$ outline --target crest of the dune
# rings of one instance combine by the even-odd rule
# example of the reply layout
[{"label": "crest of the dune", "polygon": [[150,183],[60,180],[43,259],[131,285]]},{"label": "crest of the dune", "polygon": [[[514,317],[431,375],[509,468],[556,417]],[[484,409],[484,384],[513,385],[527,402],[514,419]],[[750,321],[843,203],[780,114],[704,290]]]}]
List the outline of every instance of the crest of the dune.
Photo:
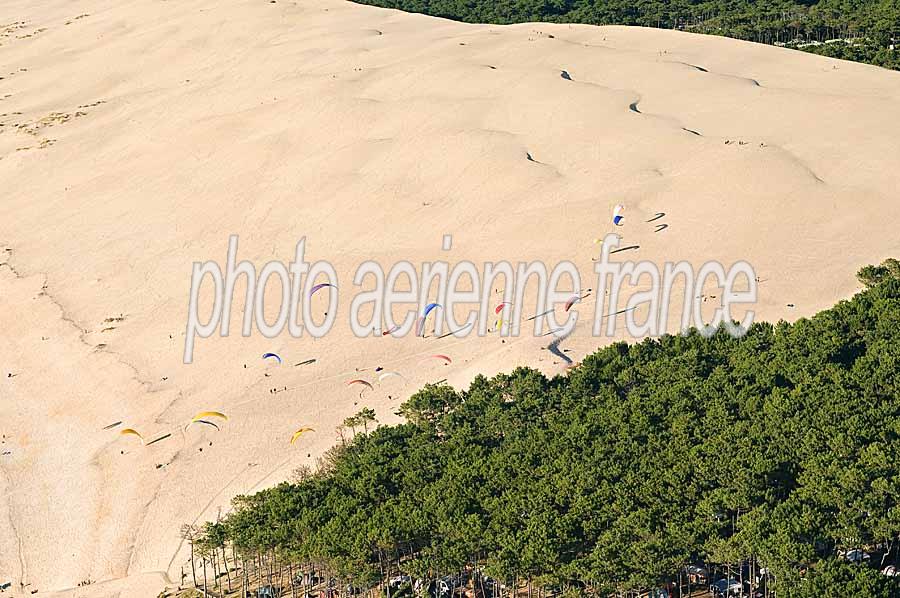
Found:
[{"label": "crest of the dune", "polygon": [[[198,342],[193,365],[181,363],[192,262],[224,258],[229,234],[239,234],[241,259],[290,261],[297,240],[306,235],[308,259],[330,259],[349,290],[355,266],[364,260],[573,260],[589,274],[598,236],[609,229],[612,208],[619,204],[641,260],[750,261],[762,279],[756,317],[771,320],[809,315],[854,291],[856,268],[900,253],[897,146],[900,135],[900,73],[734,40],[650,29],[534,24],[509,26],[469,25],[337,1],[137,0],[128,3],[10,0],[0,6],[0,65],[0,173],[3,215],[0,226],[0,579],[17,595],[58,591],[149,596],[180,582],[188,551],[178,531],[227,513],[231,497],[279,482],[335,444],[334,427],[365,404],[390,424],[399,403],[421,384],[442,379],[461,386],[474,377],[528,364],[554,374],[566,367],[539,338],[354,338],[343,323],[350,298],[342,299],[339,325],[327,338],[212,337]],[[600,342],[577,329],[564,346],[575,362]],[[442,234],[453,234],[452,251],[441,251]],[[375,366],[400,374],[376,381]],[[240,329],[239,292],[231,329]],[[345,383],[358,377],[374,388]],[[311,298],[327,305],[326,291]]]}]

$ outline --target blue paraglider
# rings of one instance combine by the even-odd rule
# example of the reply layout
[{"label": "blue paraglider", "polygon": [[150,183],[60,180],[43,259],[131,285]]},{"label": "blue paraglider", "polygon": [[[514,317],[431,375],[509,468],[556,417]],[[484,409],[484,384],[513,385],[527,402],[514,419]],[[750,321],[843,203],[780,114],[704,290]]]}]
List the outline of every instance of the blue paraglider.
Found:
[{"label": "blue paraglider", "polygon": [[282,361],[281,357],[274,353],[269,352],[262,354],[262,358],[265,359],[274,358],[281,365]]}]

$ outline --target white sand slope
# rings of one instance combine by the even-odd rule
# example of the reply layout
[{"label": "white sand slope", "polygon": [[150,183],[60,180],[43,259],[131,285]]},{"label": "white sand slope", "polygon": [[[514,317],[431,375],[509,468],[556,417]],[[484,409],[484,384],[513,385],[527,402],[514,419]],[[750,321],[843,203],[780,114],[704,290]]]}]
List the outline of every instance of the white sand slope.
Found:
[{"label": "white sand slope", "polygon": [[[443,378],[456,385],[525,363],[555,374],[563,367],[541,348],[547,339],[353,339],[346,324],[351,294],[343,294],[337,328],[325,339],[212,338],[198,341],[194,365],[181,364],[191,262],[224,257],[228,234],[241,235],[240,258],[290,261],[296,240],[307,235],[307,258],[333,260],[348,291],[354,267],[363,260],[572,260],[588,276],[597,237],[608,231],[612,205],[627,205],[626,241],[642,245],[633,257],[654,260],[750,260],[763,280],[758,316],[772,320],[809,315],[854,292],[856,268],[899,253],[900,73],[732,40],[655,30],[560,25],[473,26],[328,0],[313,2],[253,0],[132,0],[128,2],[6,0],[0,7],[0,250],[0,583],[11,581],[16,594],[65,590],[88,578],[98,583],[74,593],[155,595],[165,582],[177,584],[186,556],[177,533],[181,524],[215,519],[234,495],[281,481],[335,443],[335,426],[363,405],[373,406],[383,423],[416,386]],[[359,367],[403,370],[410,383],[394,378],[361,397],[345,383]],[[208,427],[182,429],[193,413],[207,409],[224,410],[231,418],[219,433]],[[150,448],[101,428],[119,420],[151,437],[174,434]],[[576,361],[602,343],[581,329],[566,344]],[[670,228],[658,234],[642,222],[662,211]],[[287,362],[280,368],[258,359],[263,351],[279,351]],[[291,448],[286,441],[301,424],[317,428]],[[454,357],[451,367],[420,360],[433,352]],[[442,234],[454,234],[453,251],[440,252]]]}]

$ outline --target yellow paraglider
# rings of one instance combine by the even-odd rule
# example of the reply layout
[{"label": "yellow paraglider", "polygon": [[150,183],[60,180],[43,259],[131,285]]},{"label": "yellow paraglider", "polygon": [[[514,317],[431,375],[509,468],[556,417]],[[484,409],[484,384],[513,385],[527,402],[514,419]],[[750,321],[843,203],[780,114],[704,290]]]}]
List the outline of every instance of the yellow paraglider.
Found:
[{"label": "yellow paraglider", "polygon": [[228,422],[228,417],[224,414],[220,412],[212,411],[205,411],[199,413],[192,418],[191,423],[197,422],[200,420],[205,419],[209,417],[217,417],[222,419]]},{"label": "yellow paraglider", "polygon": [[290,444],[294,443],[296,439],[306,432],[316,432],[313,428],[306,427],[298,430],[293,434],[291,439]]},{"label": "yellow paraglider", "polygon": [[143,445],[144,443],[144,439],[142,435],[135,430],[130,428],[127,428],[120,431],[120,436],[132,435],[138,437]]}]

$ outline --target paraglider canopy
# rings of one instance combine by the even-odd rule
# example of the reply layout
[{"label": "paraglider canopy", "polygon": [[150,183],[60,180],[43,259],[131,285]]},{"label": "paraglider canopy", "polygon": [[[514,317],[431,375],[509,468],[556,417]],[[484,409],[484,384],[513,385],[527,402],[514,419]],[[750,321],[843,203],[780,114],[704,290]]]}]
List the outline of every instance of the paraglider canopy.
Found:
[{"label": "paraglider canopy", "polygon": [[621,224],[624,218],[622,215],[622,211],[624,211],[624,206],[621,204],[617,204],[613,211],[613,224],[617,226],[621,226]]},{"label": "paraglider canopy", "polygon": [[429,303],[425,308],[421,317],[418,319],[416,329],[416,336],[423,336],[424,334],[425,321],[430,312],[434,310],[435,308],[442,307],[439,303]]},{"label": "paraglider canopy", "polygon": [[294,444],[295,440],[303,434],[307,432],[314,432],[315,430],[309,427],[301,428],[295,432],[293,434],[290,441],[290,444]]},{"label": "paraglider canopy", "polygon": [[372,384],[367,381],[360,379],[355,379],[347,382],[348,386],[356,384],[360,384],[365,386],[369,388],[369,389],[373,389],[373,388]]},{"label": "paraglider canopy", "polygon": [[199,413],[192,418],[191,422],[197,422],[201,420],[205,419],[209,417],[217,417],[227,421],[228,417],[224,414],[220,412],[214,411],[204,411]]},{"label": "paraglider canopy", "polygon": [[262,358],[265,359],[274,358],[280,365],[282,362],[282,360],[280,356],[274,353],[269,352],[262,354]]},{"label": "paraglider canopy", "polygon": [[395,376],[398,377],[405,379],[403,375],[398,372],[394,371],[383,372],[379,377],[378,380],[380,382],[387,378]]},{"label": "paraglider canopy", "polygon": [[309,295],[310,297],[315,293],[321,289],[325,287],[332,287],[336,289],[337,287],[334,285],[330,283],[321,283],[313,286],[310,290]]},{"label": "paraglider canopy", "polygon": [[575,295],[568,299],[565,305],[565,311],[568,312],[574,304],[579,303],[582,299],[581,295]]},{"label": "paraglider canopy", "polygon": [[215,411],[205,411],[197,414],[193,417],[186,427],[185,430],[194,424],[204,424],[213,427],[218,431],[220,430],[219,426],[215,423],[209,420],[208,418],[220,418],[225,421],[228,421],[228,417],[223,413]]}]

